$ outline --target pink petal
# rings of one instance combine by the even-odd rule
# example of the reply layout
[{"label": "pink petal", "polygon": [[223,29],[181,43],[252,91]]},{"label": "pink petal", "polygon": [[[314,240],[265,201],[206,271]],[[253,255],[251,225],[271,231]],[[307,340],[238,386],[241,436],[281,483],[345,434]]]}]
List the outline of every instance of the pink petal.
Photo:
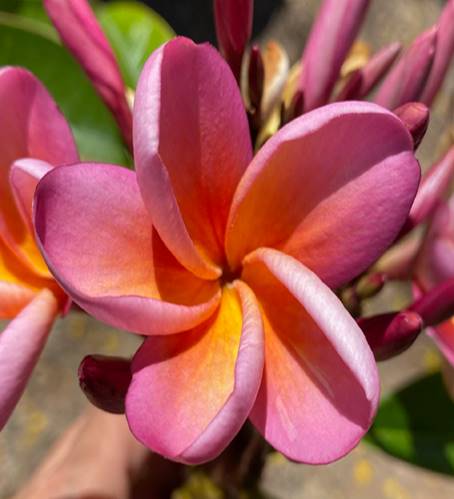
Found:
[{"label": "pink petal", "polygon": [[341,66],[358,32],[368,7],[370,0],[324,0],[311,31],[302,59],[303,68],[300,85],[305,97],[305,110],[309,111],[327,103],[338,77]]},{"label": "pink petal", "polygon": [[423,91],[420,97],[421,101],[430,106],[441,86],[447,72],[454,53],[454,0],[448,0],[445,6],[438,22],[438,27],[437,44],[433,62],[428,78]]},{"label": "pink petal", "polygon": [[270,444],[292,460],[315,464],[328,463],[343,456],[353,448],[369,428],[379,400],[379,379],[373,355],[361,330],[335,295],[310,271],[293,258],[271,249],[260,249],[246,258],[242,278],[255,292],[262,308],[265,331],[265,369],[263,382],[251,415],[252,421]]},{"label": "pink petal", "polygon": [[58,310],[57,301],[52,293],[48,290],[44,289],[23,310],[7,327],[0,335],[0,378],[2,382],[0,386],[0,431],[6,423],[24,390],[28,380],[44,346]]},{"label": "pink petal", "polygon": [[219,302],[218,283],[200,280],[181,267],[168,251],[152,228],[151,222],[142,201],[134,172],[117,166],[98,164],[77,164],[57,168],[48,173],[38,185],[35,200],[35,227],[40,246],[51,271],[64,289],[80,306],[99,319],[118,327],[142,334],[159,334],[174,333],[195,326],[210,316]]},{"label": "pink petal", "polygon": [[40,258],[28,227],[24,223],[15,203],[9,180],[10,168],[14,161],[20,158],[30,157],[45,161],[53,165],[78,162],[78,155],[71,131],[65,119],[58,109],[54,101],[42,84],[31,73],[21,68],[7,67],[0,70],[0,106],[3,123],[8,125],[0,127],[0,237],[30,270],[46,274],[47,270]]},{"label": "pink petal", "polygon": [[154,225],[165,243],[180,262],[201,277],[216,278],[220,272],[214,264],[222,263],[225,226],[230,204],[237,184],[252,156],[247,119],[238,86],[227,65],[210,45],[196,45],[186,38],[176,38],[154,52],[143,70],[136,93],[134,113],[134,149],[138,180],[145,203],[151,215]]},{"label": "pink petal", "polygon": [[407,216],[419,182],[420,170],[412,152],[413,144],[410,135],[397,117],[372,103],[344,102],[330,105],[307,114],[293,121],[273,136],[257,154],[240,183],[233,200],[226,239],[227,255],[232,268],[237,268],[246,254],[261,246],[274,247],[294,256],[311,269],[332,288],[347,282],[364,270],[387,248],[397,235]]},{"label": "pink petal", "polygon": [[84,69],[96,89],[116,119],[128,146],[132,147],[132,119],[131,112],[125,96],[126,91],[117,61],[111,48],[87,0],[44,0],[44,5],[47,12],[64,43],[69,49]]},{"label": "pink petal", "polygon": [[188,463],[201,463],[214,458],[225,448],[242,426],[249,414],[260,386],[263,366],[263,333],[260,312],[254,296],[247,286],[237,282],[235,288],[224,288],[222,303],[218,313],[209,321],[195,329],[178,335],[148,338],[133,360],[133,379],[126,400],[126,412],[131,429],[136,437],[149,448],[171,459]]},{"label": "pink petal", "polygon": [[377,104],[392,109],[396,108],[408,102],[414,101],[418,101],[426,83],[434,59],[435,49],[437,41],[437,28],[432,28],[419,36],[401,57],[383,82],[374,99]]}]

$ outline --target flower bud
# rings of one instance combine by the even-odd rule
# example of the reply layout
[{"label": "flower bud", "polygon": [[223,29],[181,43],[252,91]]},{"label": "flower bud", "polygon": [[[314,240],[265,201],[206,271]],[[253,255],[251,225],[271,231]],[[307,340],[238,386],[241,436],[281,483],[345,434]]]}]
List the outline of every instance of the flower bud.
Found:
[{"label": "flower bud", "polygon": [[264,66],[260,48],[256,45],[254,45],[251,50],[249,61],[248,74],[248,86],[249,100],[251,107],[255,110],[260,110],[264,87]]},{"label": "flower bud", "polygon": [[445,321],[454,315],[454,277],[448,280],[443,282],[426,293],[408,309],[420,315],[424,322],[424,326],[433,326]]},{"label": "flower bud", "polygon": [[421,331],[423,326],[423,322],[420,316],[416,312],[410,311],[403,311],[403,312],[383,314],[367,318],[362,318],[357,321],[363,331],[376,359],[380,361],[389,359],[401,353],[411,346]]},{"label": "flower bud", "polygon": [[238,82],[240,78],[242,61],[245,48],[251,36],[252,31],[253,11],[253,0],[214,0],[214,10],[216,31],[219,49],[230,66]]},{"label": "flower bud", "polygon": [[118,357],[111,357],[100,355],[88,355],[82,361],[79,367],[78,374],[80,387],[90,402],[100,409],[110,413],[121,414],[125,411],[124,401],[131,379],[130,360]]},{"label": "flower bud", "polygon": [[410,102],[399,107],[393,111],[401,120],[409,131],[413,138],[414,150],[419,146],[427,130],[429,122],[430,113],[428,108],[424,104],[417,102]]},{"label": "flower bud", "polygon": [[424,221],[433,214],[444,194],[447,190],[454,175],[454,147],[451,147],[442,159],[433,165],[423,177],[415,199],[411,208],[409,216],[404,228],[405,233]]},{"label": "flower bud", "polygon": [[362,299],[370,298],[380,292],[386,282],[386,275],[383,273],[373,273],[366,275],[359,280],[355,288],[356,293],[359,298]]}]

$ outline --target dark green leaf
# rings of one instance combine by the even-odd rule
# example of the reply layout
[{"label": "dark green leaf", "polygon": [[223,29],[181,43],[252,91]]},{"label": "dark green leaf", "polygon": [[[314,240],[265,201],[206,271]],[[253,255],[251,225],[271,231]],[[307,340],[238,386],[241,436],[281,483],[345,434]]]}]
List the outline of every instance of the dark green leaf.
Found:
[{"label": "dark green leaf", "polygon": [[97,10],[97,14],[104,31],[110,42],[118,59],[125,82],[130,88],[134,89],[143,66],[149,55],[157,48],[175,35],[169,25],[157,14],[149,8],[137,2],[125,2],[106,3]]},{"label": "dark green leaf", "polygon": [[447,394],[443,384],[441,374],[437,373],[425,377],[405,387],[382,402],[373,426],[366,439],[393,455],[420,466],[449,474],[454,474],[454,404]]}]

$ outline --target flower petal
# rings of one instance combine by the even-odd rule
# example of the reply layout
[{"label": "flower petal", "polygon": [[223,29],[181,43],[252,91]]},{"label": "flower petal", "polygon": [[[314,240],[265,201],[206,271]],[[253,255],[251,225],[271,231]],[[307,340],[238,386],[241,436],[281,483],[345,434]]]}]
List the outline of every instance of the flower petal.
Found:
[{"label": "flower petal", "polygon": [[263,362],[263,336],[261,316],[254,295],[245,284],[237,282],[236,289],[224,287],[222,302],[218,313],[206,323],[190,331],[178,335],[148,338],[133,360],[133,379],[126,400],[126,412],[131,429],[135,436],[149,448],[169,458],[187,463],[200,463],[214,458],[227,446],[246,420],[256,397],[262,376]]},{"label": "flower petal", "polygon": [[50,269],[60,284],[76,302],[94,316],[115,326],[143,334],[157,334],[174,333],[194,326],[209,317],[218,304],[219,298],[217,283],[200,280],[181,267],[168,251],[152,228],[151,222],[142,201],[134,172],[117,166],[98,164],[78,164],[56,168],[48,173],[38,185],[35,201],[35,225],[39,243]]},{"label": "flower petal", "polygon": [[259,249],[246,258],[242,279],[255,291],[262,308],[265,332],[265,365],[264,378],[250,419],[271,445],[291,459],[302,462],[315,464],[327,463],[341,457],[352,449],[369,428],[379,400],[379,383],[377,370],[372,353],[361,330],[334,294],[310,271],[293,258],[271,249]]},{"label": "flower petal", "polygon": [[96,89],[116,119],[128,146],[132,146],[132,114],[126,99],[126,91],[116,58],[87,0],[44,0],[44,5],[47,12],[64,43],[83,67]]},{"label": "flower petal", "polygon": [[0,389],[0,430],[4,426],[17,403],[23,391],[35,365],[45,344],[47,337],[58,311],[57,300],[49,290],[44,289],[36,297],[7,327],[0,335],[0,377],[2,381]]},{"label": "flower petal", "polygon": [[37,250],[32,233],[23,221],[15,202],[10,186],[9,178],[11,165],[19,158],[30,157],[42,160],[54,165],[74,162],[78,160],[77,150],[68,124],[45,88],[31,73],[21,68],[6,67],[0,70],[0,106],[2,114],[2,121],[8,125],[0,128],[0,236],[3,240],[31,270],[47,275],[48,273]]},{"label": "flower petal", "polygon": [[303,55],[303,70],[301,78],[301,89],[304,93],[305,105],[305,110],[309,111],[327,103],[336,82],[343,62],[358,32],[369,4],[369,0],[324,0],[313,26]]},{"label": "flower petal", "polygon": [[247,253],[261,246],[275,247],[295,257],[310,268],[330,286],[335,287],[347,282],[366,268],[384,251],[397,235],[407,216],[419,182],[420,170],[412,151],[413,145],[410,135],[398,118],[372,103],[345,102],[332,104],[316,110],[293,121],[271,138],[257,154],[240,183],[233,201],[226,238],[227,257],[235,269]]},{"label": "flower petal", "polygon": [[221,273],[217,267],[223,260],[223,244],[226,220],[235,188],[252,156],[248,125],[244,108],[237,84],[229,68],[216,51],[208,45],[196,45],[186,38],[175,38],[153,53],[144,68],[137,89],[134,111],[134,152],[139,183],[145,203],[151,215],[153,223],[165,243],[180,262],[199,276],[214,279]]}]

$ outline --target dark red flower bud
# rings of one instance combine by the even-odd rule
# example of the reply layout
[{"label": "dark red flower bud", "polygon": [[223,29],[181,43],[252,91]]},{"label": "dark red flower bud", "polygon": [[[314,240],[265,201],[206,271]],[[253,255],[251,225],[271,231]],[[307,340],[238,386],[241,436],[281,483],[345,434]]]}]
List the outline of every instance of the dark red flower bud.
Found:
[{"label": "dark red flower bud", "polygon": [[111,413],[120,414],[124,413],[125,409],[124,401],[131,379],[130,360],[118,357],[111,357],[100,355],[88,355],[82,361],[79,367],[78,374],[80,387],[90,402],[100,409]]},{"label": "dark red flower bud", "polygon": [[423,326],[423,322],[420,316],[416,313],[412,311],[403,311],[403,312],[383,314],[367,318],[362,318],[357,321],[363,331],[377,361],[386,360],[401,353],[411,346],[421,331]]}]

